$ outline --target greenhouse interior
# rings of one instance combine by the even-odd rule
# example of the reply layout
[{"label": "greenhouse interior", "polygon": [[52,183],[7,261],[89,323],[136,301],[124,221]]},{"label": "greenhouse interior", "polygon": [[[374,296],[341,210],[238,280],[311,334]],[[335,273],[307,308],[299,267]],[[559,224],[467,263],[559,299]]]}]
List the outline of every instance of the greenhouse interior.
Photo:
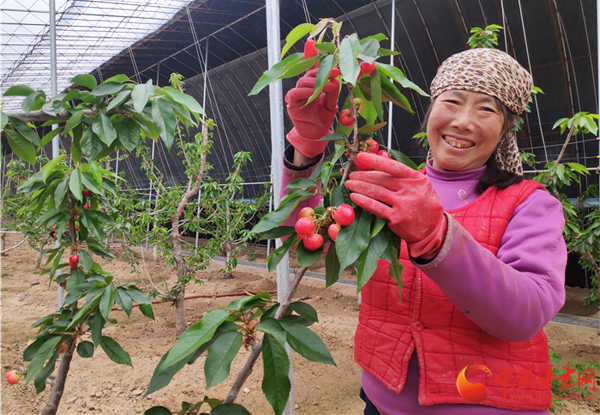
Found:
[{"label": "greenhouse interior", "polygon": [[[329,19],[339,23],[341,40],[355,34],[361,39],[376,37],[382,49],[377,61],[397,67],[414,88],[391,81],[405,98],[404,108],[384,101],[379,122],[386,122],[368,134],[382,148],[395,149],[407,165],[424,167],[430,151],[421,133],[431,100],[429,88],[441,64],[452,55],[469,49],[474,33],[487,34],[494,40],[489,46],[508,53],[533,76],[534,92],[515,132],[525,178],[541,177],[546,187],[564,204],[568,224],[564,231],[569,249],[565,285],[589,291],[587,303],[597,308],[600,300],[600,224],[598,187],[600,182],[600,145],[598,129],[600,103],[598,2],[593,0],[242,0],[15,0],[2,2],[2,67],[0,79],[2,122],[2,196],[13,194],[20,188],[10,167],[20,156],[13,135],[7,136],[5,120],[23,120],[42,137],[49,137],[56,126],[51,117],[34,118],[42,106],[24,108],[24,94],[14,93],[16,86],[27,85],[45,100],[83,87],[72,79],[79,75],[92,75],[92,87],[125,75],[133,85],[152,85],[167,95],[176,74],[182,79],[181,90],[195,99],[204,112],[182,132],[182,142],[192,143],[206,132],[205,118],[213,120],[211,149],[205,152],[206,178],[223,190],[232,185],[232,175],[239,175],[240,190],[226,197],[258,206],[246,225],[246,233],[279,205],[282,151],[291,144],[284,137],[295,127],[283,99],[307,68],[259,90],[252,93],[262,75],[287,56],[304,51],[308,30],[280,55],[295,28]],[[175,188],[191,190],[188,153],[142,132],[147,155],[119,146],[106,153],[105,168],[121,178],[118,187],[138,201],[158,205],[160,198]],[[45,141],[36,154],[50,160],[63,153],[70,157],[74,141],[72,132]],[[267,255],[280,251],[282,244],[274,232],[270,238],[245,240],[244,247],[267,247]],[[344,407],[320,409],[317,400],[296,405],[296,413],[346,413]],[[199,244],[199,238],[212,239],[201,227],[192,230],[186,222],[178,232]],[[197,191],[177,208],[195,209],[203,197],[219,197]],[[331,140],[325,149],[325,157],[335,156],[334,170],[341,170],[344,161],[334,154],[340,149]],[[44,171],[42,162],[24,163],[22,168],[31,174]],[[269,399],[275,413],[294,413],[293,398],[281,409]],[[342,87],[338,101],[339,108],[348,103],[349,91]],[[238,168],[239,152],[248,152],[248,161]],[[161,219],[145,217],[148,232]],[[155,172],[153,177],[144,169],[150,155]],[[563,121],[582,116],[579,129]],[[284,280],[303,264],[285,267]],[[166,232],[172,232],[171,216],[163,216]],[[231,261],[229,250],[218,250],[228,265]],[[225,222],[246,221],[246,216],[234,217]],[[12,248],[2,235],[2,249]],[[51,274],[57,278],[61,271],[54,266]],[[8,132],[22,132],[16,123]],[[96,247],[93,254],[102,255],[103,247]],[[591,409],[599,408],[597,395]],[[334,125],[342,121],[336,113]],[[182,248],[193,251],[193,243]],[[6,229],[7,214],[1,228]]]}]

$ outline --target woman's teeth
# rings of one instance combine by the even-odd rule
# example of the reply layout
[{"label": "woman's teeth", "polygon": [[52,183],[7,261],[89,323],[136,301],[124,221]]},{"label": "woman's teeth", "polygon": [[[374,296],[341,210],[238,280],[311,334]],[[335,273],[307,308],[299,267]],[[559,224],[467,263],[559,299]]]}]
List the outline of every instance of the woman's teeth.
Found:
[{"label": "woman's teeth", "polygon": [[468,148],[474,146],[471,144],[462,144],[458,142],[454,141],[450,141],[445,138],[443,139],[450,145],[456,148]]}]

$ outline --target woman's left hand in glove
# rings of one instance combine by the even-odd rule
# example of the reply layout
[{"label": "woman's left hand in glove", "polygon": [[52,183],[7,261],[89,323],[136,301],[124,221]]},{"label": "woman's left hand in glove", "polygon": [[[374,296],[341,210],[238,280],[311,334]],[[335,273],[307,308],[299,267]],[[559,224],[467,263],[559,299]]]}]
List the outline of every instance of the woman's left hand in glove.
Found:
[{"label": "woman's left hand in glove", "polygon": [[365,152],[360,152],[357,156],[358,162],[376,170],[352,172],[344,185],[352,192],[350,197],[358,205],[377,216],[387,220],[390,229],[407,243],[410,256],[415,258],[420,257],[427,259],[433,259],[439,252],[445,238],[447,229],[447,220],[442,206],[430,182],[425,175],[408,167],[396,161]]}]

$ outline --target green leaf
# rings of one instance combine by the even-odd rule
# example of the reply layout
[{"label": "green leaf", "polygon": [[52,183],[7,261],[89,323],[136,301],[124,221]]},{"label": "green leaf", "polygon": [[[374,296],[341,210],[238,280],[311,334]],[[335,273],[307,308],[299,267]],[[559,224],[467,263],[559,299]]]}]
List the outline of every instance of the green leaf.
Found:
[{"label": "green leaf", "polygon": [[26,97],[21,104],[21,107],[26,114],[28,114],[32,111],[36,111],[41,109],[45,102],[46,96],[44,92],[39,90],[31,94]]},{"label": "green leaf", "polygon": [[9,117],[5,113],[0,111],[0,130],[4,130],[9,120]]},{"label": "green leaf", "polygon": [[106,110],[107,112],[121,105],[128,100],[131,95],[131,91],[127,90],[126,90],[119,92],[116,97],[113,98],[110,102]]},{"label": "green leaf", "polygon": [[298,265],[302,268],[306,268],[314,264],[320,260],[322,254],[325,247],[324,245],[315,251],[311,251],[306,249],[302,243],[299,243],[296,249],[296,252],[298,256]]},{"label": "green leaf", "polygon": [[63,131],[63,135],[70,131],[82,122],[85,116],[83,111],[77,111],[70,117],[65,126]]},{"label": "green leaf", "polygon": [[81,250],[80,252],[79,250],[79,259],[80,259],[79,263],[86,272],[89,272],[93,264],[93,259],[90,254],[86,251],[85,250]]},{"label": "green leaf", "polygon": [[379,40],[372,38],[360,41],[361,49],[360,53],[358,54],[358,58],[366,62],[372,62],[376,60],[379,56],[379,51],[380,45]]},{"label": "green leaf", "polygon": [[287,336],[285,331],[279,322],[279,321],[271,317],[262,316],[260,324],[255,326],[257,330],[261,331],[270,335],[275,339],[283,346],[286,344],[286,338]]},{"label": "green leaf", "polygon": [[261,233],[269,230],[277,226],[285,220],[297,206],[300,201],[310,198],[314,194],[310,193],[310,194],[288,199],[282,201],[278,208],[265,216],[259,221],[251,231],[251,234],[256,233]]},{"label": "green leaf", "polygon": [[388,150],[395,159],[401,163],[404,164],[413,169],[416,170],[418,169],[418,166],[407,156],[401,152],[390,148]]},{"label": "green leaf", "polygon": [[80,202],[83,200],[82,191],[82,181],[79,169],[75,168],[70,175],[69,188],[71,192]]},{"label": "green leaf", "polygon": [[278,79],[285,79],[297,76],[303,73],[315,64],[318,60],[318,56],[315,56],[305,60],[304,59],[300,59],[287,65],[283,72],[279,75]]},{"label": "green leaf", "polygon": [[314,29],[315,25],[308,23],[304,23],[297,26],[289,32],[286,38],[286,43],[282,49],[281,58],[285,55],[290,48],[299,40],[309,33]]},{"label": "green leaf", "polygon": [[[23,353],[23,361],[31,361],[35,356],[38,352],[41,346],[50,338],[54,336],[45,335],[40,337],[39,337],[31,344],[27,347]],[[35,323],[31,328],[37,327]],[[51,315],[47,317],[52,317]]]},{"label": "green leaf", "polygon": [[133,367],[130,356],[115,340],[111,338],[106,336],[102,336],[101,339],[100,345],[108,357],[113,361],[118,364],[123,364],[128,366]]},{"label": "green leaf", "polygon": [[302,190],[306,190],[313,189],[318,187],[317,183],[313,180],[312,180],[305,178],[300,178],[293,181],[286,186],[286,189],[294,190],[295,189]]},{"label": "green leaf", "polygon": [[15,131],[11,128],[8,127],[4,129],[8,143],[15,155],[16,155],[23,160],[32,164],[35,164],[36,160],[36,151],[33,145],[26,139],[22,135]]},{"label": "green leaf", "polygon": [[44,368],[44,363],[53,356],[56,347],[61,341],[61,336],[54,336],[45,341],[38,350],[28,367],[27,374],[25,379],[26,385]]},{"label": "green leaf", "polygon": [[318,140],[320,141],[332,141],[343,140],[347,141],[348,140],[348,136],[346,134],[342,133],[334,133],[323,136]]},{"label": "green leaf", "polygon": [[56,360],[57,360],[60,353],[56,350],[49,361],[37,375],[35,378],[34,384],[36,389],[36,393],[40,393],[43,392],[46,386],[46,381],[49,376],[54,372]]},{"label": "green leaf", "polygon": [[121,91],[125,86],[124,84],[116,82],[104,82],[91,90],[91,94],[98,97],[99,96],[110,95],[115,94]]},{"label": "green leaf", "polygon": [[112,284],[110,284],[105,287],[103,295],[99,305],[99,310],[102,316],[105,320],[109,320],[109,315],[113,306],[115,302],[115,286]]},{"label": "green leaf", "polygon": [[216,407],[212,410],[210,415],[253,415],[242,406],[238,404],[232,403],[226,403]]},{"label": "green leaf", "polygon": [[87,128],[81,140],[81,147],[83,152],[88,159],[88,160],[92,160],[96,159],[97,155],[103,150],[103,144],[97,135],[93,133],[92,129]]},{"label": "green leaf", "polygon": [[79,74],[81,75],[77,75],[70,80],[71,83],[74,83],[88,88],[92,90],[97,87],[97,82],[94,76],[90,74]]},{"label": "green leaf", "polygon": [[164,91],[169,95],[177,102],[187,107],[191,112],[199,114],[203,116],[206,116],[205,112],[201,106],[196,99],[189,95],[178,91],[169,87],[165,87]]},{"label": "green leaf", "polygon": [[372,100],[370,101],[372,102],[379,120],[384,121],[383,115],[382,98],[381,79],[379,71],[376,67],[370,77],[370,87]]},{"label": "green leaf", "polygon": [[326,287],[330,286],[337,282],[340,276],[342,271],[335,247],[336,246],[330,246],[326,256],[326,273],[325,277],[326,281]]},{"label": "green leaf", "polygon": [[142,114],[150,96],[154,95],[154,88],[152,84],[152,80],[150,78],[146,84],[140,84],[136,85],[131,93],[131,97],[134,105],[134,109],[137,113]]},{"label": "green leaf", "polygon": [[357,292],[361,291],[363,286],[367,283],[375,271],[379,260],[389,244],[389,240],[385,232],[379,232],[374,238],[370,240],[368,248],[362,252],[357,261]]},{"label": "green leaf", "polygon": [[144,412],[144,415],[172,415],[171,411],[165,407],[161,406],[155,406],[148,409]]},{"label": "green leaf", "polygon": [[376,216],[375,215],[374,219],[370,237],[372,239],[383,229],[387,222],[386,220]]},{"label": "green leaf", "polygon": [[130,78],[127,75],[123,74],[119,74],[114,76],[113,76],[105,80],[105,82],[113,82],[124,83],[128,81],[129,81]]},{"label": "green leaf", "polygon": [[330,54],[334,54],[337,49],[336,45],[332,42],[323,42],[321,43],[317,43],[314,45],[318,50],[322,50],[327,52]]},{"label": "green leaf", "polygon": [[268,272],[272,271],[288,252],[291,247],[299,241],[296,235],[294,235],[286,239],[280,247],[275,250],[271,252],[267,258]]},{"label": "green leaf", "polygon": [[89,291],[86,296],[86,302],[84,306],[76,311],[75,315],[73,316],[72,320],[67,328],[67,330],[74,328],[88,317],[88,313],[96,307],[101,300],[102,296],[104,292],[104,287],[98,286]]},{"label": "green leaf", "polygon": [[376,131],[384,127],[387,123],[388,122],[383,122],[378,124],[370,125],[365,125],[358,129],[358,133],[362,135],[365,135]]},{"label": "green leaf", "polygon": [[297,302],[293,302],[288,306],[288,310],[294,311],[305,319],[312,324],[313,323],[318,322],[318,316],[316,310],[310,305],[304,302],[298,301]]},{"label": "green leaf", "polygon": [[90,171],[87,171],[82,173],[82,185],[87,189],[98,195],[102,195],[102,191],[101,186],[100,184],[96,182],[96,178],[94,176]]},{"label": "green leaf", "polygon": [[[91,232],[97,240],[102,241],[104,238],[103,228],[101,224],[98,226],[92,217],[90,211],[83,209],[80,212],[80,220],[83,225]],[[97,249],[101,249],[100,248],[99,244],[95,244],[88,238],[87,242],[89,247],[92,252],[97,253]],[[98,255],[103,255],[102,253]]]},{"label": "green leaf", "polygon": [[77,346],[77,354],[83,358],[89,358],[93,357],[94,351],[94,344],[88,341],[81,341]]},{"label": "green leaf", "polygon": [[133,306],[132,301],[128,294],[127,295],[127,290],[121,287],[118,287],[115,292],[115,298],[118,305],[124,310],[128,317],[130,317],[131,311]]},{"label": "green leaf", "polygon": [[273,408],[275,414],[278,415],[282,414],[288,400],[291,388],[291,383],[289,377],[289,359],[285,348],[282,344],[269,334],[265,334],[262,341],[263,366],[264,372],[262,385],[262,389],[267,399]]},{"label": "green leaf", "polygon": [[231,363],[241,348],[243,337],[241,333],[237,331],[231,331],[219,336],[208,350],[206,361],[204,367],[207,389],[225,380],[229,375]]},{"label": "green leaf", "polygon": [[335,246],[340,263],[343,268],[353,264],[367,247],[370,239],[371,223],[373,216],[367,211],[363,209],[358,209],[360,213],[353,223],[347,226],[342,227],[336,239]]},{"label": "green leaf", "polygon": [[310,361],[335,365],[335,363],[328,349],[319,337],[314,332],[300,324],[289,320],[283,319],[279,321],[281,325],[287,333],[287,342],[295,351]]},{"label": "green leaf", "polygon": [[127,292],[131,299],[140,306],[140,310],[145,316],[154,320],[154,316],[152,308],[152,302],[149,296],[142,292],[139,288],[135,287],[130,287]]},{"label": "green leaf", "polygon": [[325,85],[329,78],[330,71],[334,67],[335,61],[335,55],[329,55],[324,58],[322,62],[320,63],[315,82],[315,88],[314,92],[308,100],[304,106],[305,106],[312,102],[316,98],[317,98],[322,91]]},{"label": "green leaf", "polygon": [[271,67],[271,68],[264,72],[248,95],[250,96],[258,94],[260,91],[273,82],[277,80],[283,71],[289,63],[303,58],[303,53],[296,53],[289,56]]},{"label": "green leaf", "polygon": [[361,49],[356,33],[344,38],[341,43],[339,56],[340,62],[340,69],[343,81],[351,84],[354,86],[360,72],[360,67],[357,60],[357,57]]},{"label": "green leaf", "polygon": [[333,206],[338,206],[342,204],[347,204],[351,205],[353,203],[350,197],[350,193],[345,186],[337,186],[332,193],[331,204]]},{"label": "green leaf", "polygon": [[269,292],[260,292],[253,296],[250,296],[239,299],[232,302],[224,309],[228,311],[239,310],[244,311],[254,307],[257,305],[261,305],[265,303],[265,301],[270,301],[271,299]]},{"label": "green leaf", "polygon": [[96,116],[93,122],[92,127],[92,131],[109,147],[118,136],[117,132],[112,124],[111,120],[105,113],[101,113]]},{"label": "green leaf", "polygon": [[379,70],[384,74],[398,82],[402,87],[411,89],[417,92],[421,95],[425,97],[429,97],[429,95],[418,86],[412,82],[408,80],[402,72],[397,68],[391,65],[383,63],[377,62],[376,65]]},{"label": "green leaf", "polygon": [[26,97],[33,93],[36,93],[34,89],[27,85],[21,84],[17,85],[15,85],[8,88],[3,95],[4,96],[24,96]]},{"label": "green leaf", "polygon": [[159,371],[172,365],[190,356],[203,344],[210,340],[219,326],[229,317],[229,313],[224,310],[216,310],[207,314],[197,323],[191,326],[183,332],[173,347],[169,351],[166,359],[160,367]]},{"label": "green leaf", "polygon": [[48,176],[52,173],[53,173],[56,166],[66,155],[65,154],[61,154],[61,155],[51,160],[45,165],[40,169],[43,173],[43,179],[44,183],[48,184]]},{"label": "green leaf", "polygon": [[173,109],[165,99],[157,99],[152,102],[152,116],[156,129],[169,151],[173,143],[176,123],[176,117],[173,111]]},{"label": "green leaf", "polygon": [[277,227],[272,229],[262,234],[260,239],[274,239],[281,238],[286,236],[291,235],[295,232],[295,230],[293,226],[279,226]]}]

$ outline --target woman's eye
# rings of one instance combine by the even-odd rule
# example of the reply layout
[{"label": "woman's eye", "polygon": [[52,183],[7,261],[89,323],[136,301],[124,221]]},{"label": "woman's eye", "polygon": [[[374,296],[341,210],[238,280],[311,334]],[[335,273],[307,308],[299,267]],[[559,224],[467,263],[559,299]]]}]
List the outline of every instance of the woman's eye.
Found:
[{"label": "woman's eye", "polygon": [[483,107],[482,110],[485,111],[495,113],[496,111],[495,109],[488,107]]}]

